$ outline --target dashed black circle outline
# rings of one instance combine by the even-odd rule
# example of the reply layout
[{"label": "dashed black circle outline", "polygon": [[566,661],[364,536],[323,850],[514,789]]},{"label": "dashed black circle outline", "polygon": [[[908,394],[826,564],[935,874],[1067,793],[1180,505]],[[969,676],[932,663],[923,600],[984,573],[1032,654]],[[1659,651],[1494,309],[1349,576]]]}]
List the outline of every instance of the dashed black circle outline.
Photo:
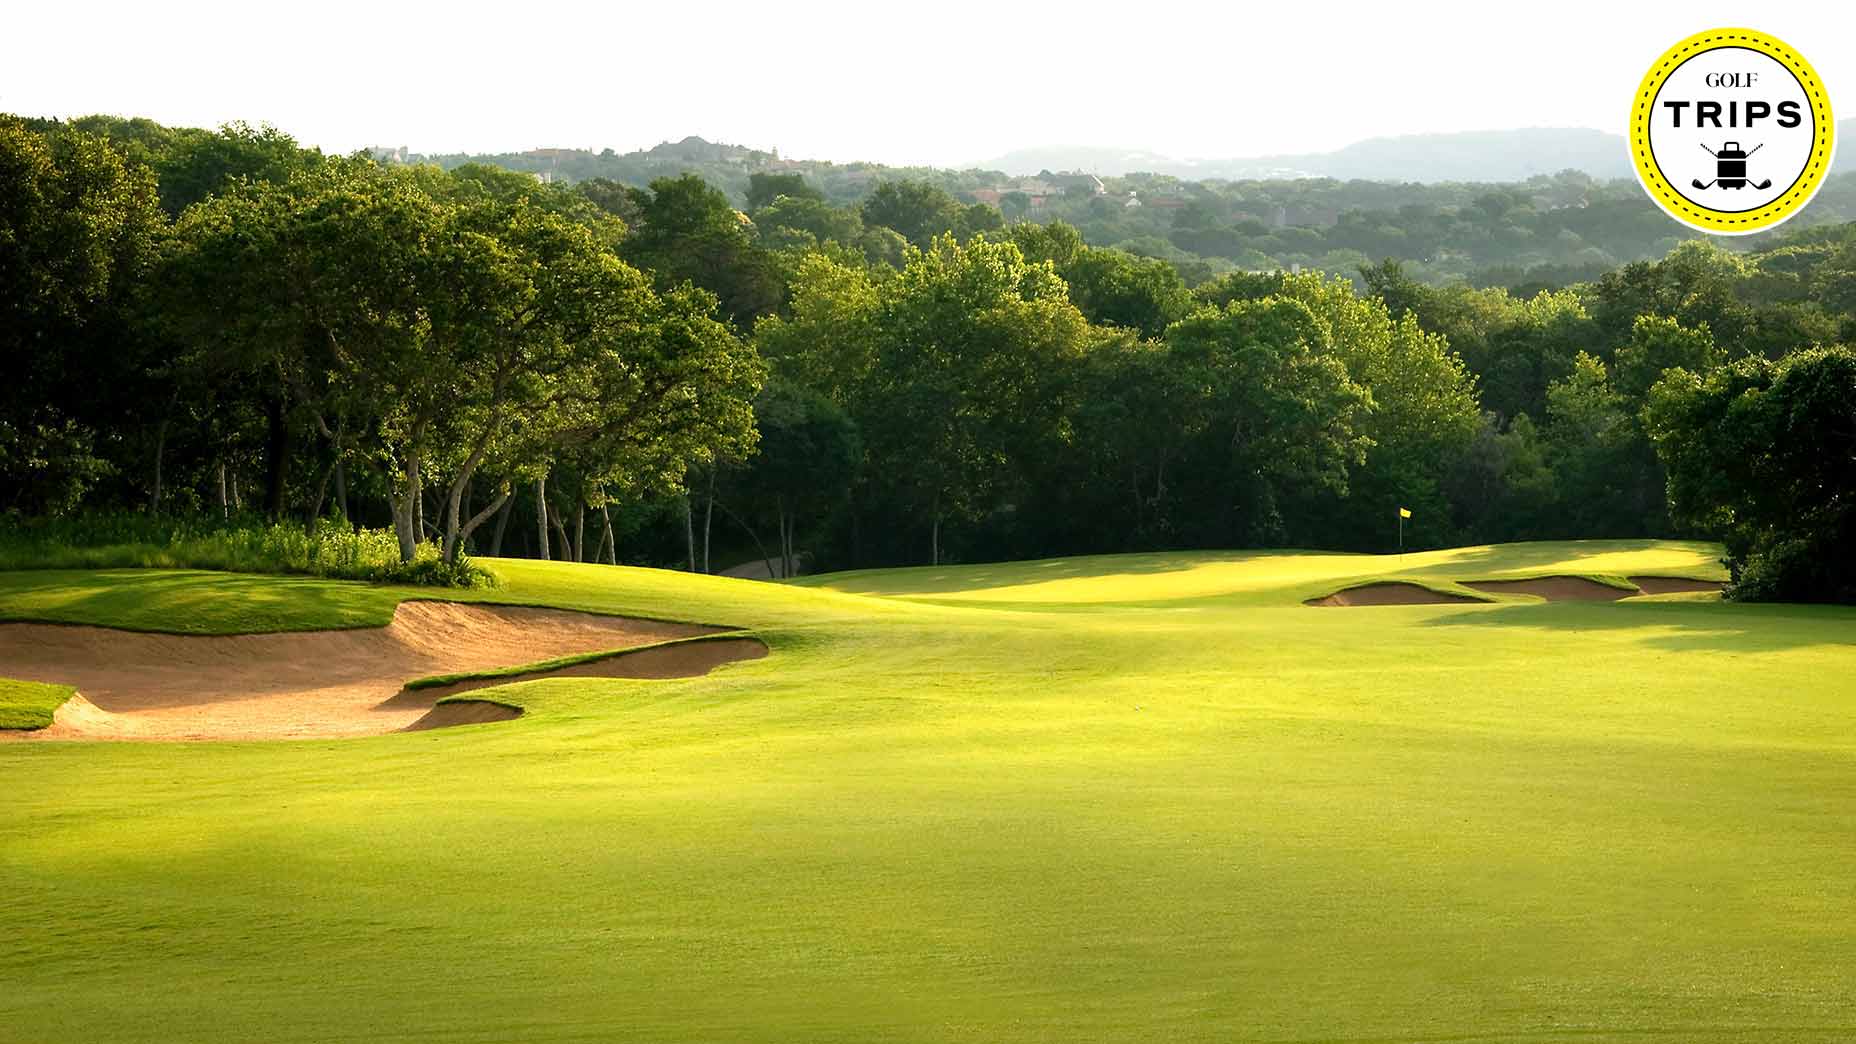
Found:
[{"label": "dashed black circle outline", "polygon": [[[1639,160],[1647,159],[1661,186],[1646,185],[1653,197],[1660,195],[1666,210],[1687,214],[1701,224],[1734,225],[1764,225],[1769,218],[1786,215],[1810,199],[1822,182],[1827,161],[1826,150],[1833,139],[1834,129],[1821,81],[1787,47],[1783,52],[1767,41],[1740,33],[1726,32],[1701,37],[1671,49],[1644,79],[1654,81],[1654,89],[1641,88],[1632,112],[1633,135]],[[1720,216],[1725,213],[1687,204],[1692,202],[1676,193],[1661,172],[1647,146],[1644,115],[1673,68],[1686,60],[1687,51],[1712,50],[1716,44],[1752,47],[1795,69],[1794,76],[1806,86],[1816,125],[1812,159],[1805,172],[1811,176],[1803,188],[1795,188],[1746,217],[1736,218]],[[1640,174],[1646,173],[1641,163],[1637,166]]]}]

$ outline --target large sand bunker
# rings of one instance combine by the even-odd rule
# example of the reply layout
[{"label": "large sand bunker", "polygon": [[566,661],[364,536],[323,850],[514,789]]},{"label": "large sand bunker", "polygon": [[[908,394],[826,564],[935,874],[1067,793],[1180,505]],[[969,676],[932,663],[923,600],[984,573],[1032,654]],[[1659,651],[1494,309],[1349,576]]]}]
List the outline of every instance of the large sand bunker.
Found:
[{"label": "large sand bunker", "polygon": [[[385,628],[210,637],[149,634],[95,627],[34,624],[0,624],[0,676],[72,685],[81,693],[58,710],[51,727],[33,732],[0,732],[0,736],[174,740],[320,738],[387,733],[414,725],[452,688],[401,692],[404,683],[417,677],[490,670],[716,632],[723,629],[557,610],[414,601],[401,604]],[[446,715],[468,718],[462,708]]]},{"label": "large sand bunker", "polygon": [[[1627,578],[1637,589],[1616,587],[1580,576],[1559,575],[1511,580],[1462,581],[1461,586],[1491,594],[1530,595],[1549,601],[1615,601],[1640,595],[1703,592],[1719,594],[1725,586],[1722,582],[1669,577],[1635,576]],[[1414,583],[1385,581],[1344,589],[1326,597],[1306,600],[1305,604],[1315,606],[1413,605],[1476,602],[1480,600],[1433,590]]]},{"label": "large sand bunker", "polygon": [[1307,600],[1305,604],[1313,606],[1369,606],[1479,603],[1479,599],[1433,590],[1418,584],[1403,582],[1378,582],[1345,589],[1321,598]]},{"label": "large sand bunker", "polygon": [[1611,586],[1582,577],[1562,575],[1512,580],[1464,581],[1463,586],[1493,594],[1533,595],[1548,601],[1614,601],[1634,595],[1636,591]]}]

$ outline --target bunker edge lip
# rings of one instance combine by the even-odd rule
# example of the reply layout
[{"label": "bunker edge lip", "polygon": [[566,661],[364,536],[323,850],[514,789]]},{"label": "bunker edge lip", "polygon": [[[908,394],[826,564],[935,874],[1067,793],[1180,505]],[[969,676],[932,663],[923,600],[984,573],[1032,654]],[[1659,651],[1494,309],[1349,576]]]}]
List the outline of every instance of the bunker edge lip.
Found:
[{"label": "bunker edge lip", "polygon": [[[1746,235],[1775,228],[1803,209],[1826,180],[1835,157],[1836,143],[1834,116],[1827,87],[1808,60],[1792,46],[1771,35],[1749,28],[1719,28],[1700,31],[1676,43],[1657,58],[1641,81],[1632,102],[1627,148],[1639,182],[1652,201],[1674,220],[1697,231],[1719,235]],[[1808,160],[1785,191],[1772,201],[1749,211],[1720,211],[1696,203],[1677,189],[1664,175],[1651,148],[1648,120],[1663,86],[1673,72],[1698,54],[1728,47],[1756,51],[1783,65],[1804,90],[1812,122],[1812,141]]]}]

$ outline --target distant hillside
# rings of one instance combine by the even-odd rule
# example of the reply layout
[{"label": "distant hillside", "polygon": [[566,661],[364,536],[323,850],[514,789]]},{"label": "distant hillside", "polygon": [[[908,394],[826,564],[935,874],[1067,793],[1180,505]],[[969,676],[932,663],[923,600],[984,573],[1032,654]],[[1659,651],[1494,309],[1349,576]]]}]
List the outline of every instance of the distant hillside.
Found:
[{"label": "distant hillside", "polygon": [[1217,178],[1236,180],[1309,177],[1406,182],[1513,182],[1572,168],[1602,179],[1630,176],[1623,137],[1595,130],[1534,128],[1530,129],[1418,135],[1369,139],[1332,152],[1203,160],[1180,160],[1140,150],[1054,147],[1019,150],[978,165],[1012,174],[1034,174],[1041,170],[1079,169],[1112,176],[1145,171],[1194,180]]},{"label": "distant hillside", "polygon": [[[1020,149],[975,165],[1013,175],[1032,175],[1045,170],[1081,170],[1109,177],[1145,172],[1192,180],[1216,179],[1243,180],[1310,177],[1397,182],[1521,182],[1538,175],[1574,169],[1599,179],[1632,177],[1623,136],[1585,128],[1532,128],[1521,129],[1371,138],[1332,152],[1208,160],[1182,160],[1138,149],[1060,146]],[[1856,148],[1842,149],[1834,168],[1838,172],[1856,170]],[[1840,140],[1856,129],[1856,118],[1838,123]]]}]

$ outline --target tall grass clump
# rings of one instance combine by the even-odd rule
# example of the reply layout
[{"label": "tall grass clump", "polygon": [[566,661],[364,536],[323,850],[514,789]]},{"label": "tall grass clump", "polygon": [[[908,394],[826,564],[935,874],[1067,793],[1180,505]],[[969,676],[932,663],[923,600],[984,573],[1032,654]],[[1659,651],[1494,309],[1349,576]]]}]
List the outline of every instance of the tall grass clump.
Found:
[{"label": "tall grass clump", "polygon": [[444,562],[435,541],[420,545],[412,562],[401,562],[395,533],[386,529],[356,529],[336,519],[324,519],[308,530],[300,523],[271,522],[252,518],[164,517],[127,513],[104,513],[62,518],[0,517],[0,570],[136,568],[192,568],[236,572],[298,574],[332,578],[455,587],[493,586],[493,577],[461,555],[455,564]]}]

